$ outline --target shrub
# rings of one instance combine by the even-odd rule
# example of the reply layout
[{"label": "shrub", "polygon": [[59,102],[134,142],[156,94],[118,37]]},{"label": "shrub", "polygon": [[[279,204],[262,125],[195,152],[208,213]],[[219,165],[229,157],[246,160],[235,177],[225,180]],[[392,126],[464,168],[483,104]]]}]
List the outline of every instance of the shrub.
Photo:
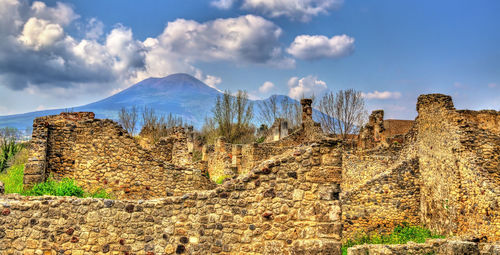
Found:
[{"label": "shrub", "polygon": [[7,165],[8,160],[12,158],[23,148],[22,144],[15,143],[14,141],[10,141],[0,144],[0,172],[7,168],[8,163]]},{"label": "shrub", "polygon": [[427,239],[444,238],[444,236],[438,235],[433,234],[430,230],[419,226],[412,226],[407,223],[402,223],[394,228],[394,229],[390,234],[384,235],[372,234],[374,235],[368,235],[364,234],[350,240],[347,240],[342,246],[342,254],[347,254],[347,249],[356,245],[367,244],[405,244],[410,241],[418,243],[424,243]]},{"label": "shrub", "polygon": [[84,190],[79,186],[75,184],[74,180],[68,178],[64,178],[60,181],[56,181],[50,178],[46,181],[41,183],[36,184],[30,189],[24,192],[26,195],[31,196],[54,195],[52,196],[69,196],[84,197]]}]

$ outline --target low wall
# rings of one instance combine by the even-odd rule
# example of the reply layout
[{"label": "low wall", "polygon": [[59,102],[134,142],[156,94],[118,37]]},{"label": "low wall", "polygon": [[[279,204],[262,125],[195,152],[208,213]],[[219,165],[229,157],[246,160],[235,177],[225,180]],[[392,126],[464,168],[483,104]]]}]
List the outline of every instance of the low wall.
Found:
[{"label": "low wall", "polygon": [[361,245],[349,248],[347,254],[350,255],[368,255],[372,254],[383,255],[404,255],[411,254],[420,255],[424,254],[447,255],[493,255],[500,254],[500,244],[480,244],[472,242],[447,240],[441,239],[437,239],[435,240],[429,240],[425,243],[413,243],[394,245],[384,245],[380,244],[370,245]]},{"label": "low wall", "polygon": [[0,197],[0,253],[39,254],[43,252],[81,254],[87,253],[134,254],[204,254],[211,253],[234,254],[340,254],[340,243],[341,233],[339,192],[341,164],[341,159],[336,140],[304,147],[267,161],[256,168],[249,174],[227,181],[215,190],[187,193],[182,196],[143,201],[128,201],[64,197],[30,197],[8,196]]},{"label": "low wall", "polygon": [[103,188],[113,193],[118,199],[145,199],[165,196],[178,190],[191,190],[195,187],[201,190],[210,189],[215,186],[197,170],[173,166],[170,162],[180,163],[187,152],[187,146],[182,136],[163,139],[150,150],[143,148],[122,128],[115,121],[94,119],[94,113],[64,113],[59,115],[42,117],[35,119],[33,127],[33,149],[25,169],[24,184],[28,186],[43,181],[50,175],[57,179],[69,177],[74,179],[87,190],[92,191],[98,188]]}]

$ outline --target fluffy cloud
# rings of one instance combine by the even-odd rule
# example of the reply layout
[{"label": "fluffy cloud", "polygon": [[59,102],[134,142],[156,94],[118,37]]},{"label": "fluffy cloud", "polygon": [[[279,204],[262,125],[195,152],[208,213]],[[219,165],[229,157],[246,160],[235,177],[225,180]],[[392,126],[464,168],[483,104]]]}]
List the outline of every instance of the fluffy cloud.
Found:
[{"label": "fluffy cloud", "polygon": [[330,38],[320,35],[299,35],[295,39],[287,50],[288,53],[300,59],[313,60],[323,58],[337,58],[349,55],[354,51],[354,38],[350,37],[346,35],[334,36]]},{"label": "fluffy cloud", "polygon": [[266,93],[270,91],[270,90],[274,88],[274,84],[272,82],[268,81],[264,82],[259,88],[259,92],[262,93]]},{"label": "fluffy cloud", "polygon": [[234,18],[222,19],[218,19],[204,23],[200,23],[190,20],[179,19],[173,22],[169,22],[162,34],[158,38],[159,45],[163,48],[187,58],[191,61],[205,61],[224,60],[240,62],[263,64],[280,64],[284,61],[289,61],[282,56],[279,38],[283,31],[273,23],[261,17],[250,15]]},{"label": "fluffy cloud", "polygon": [[367,99],[383,99],[381,100],[388,99],[397,99],[401,97],[401,93],[400,92],[396,92],[384,91],[385,92],[373,91],[375,92],[362,93],[362,96]]},{"label": "fluffy cloud", "polygon": [[302,78],[296,77],[290,78],[288,82],[289,91],[288,95],[292,98],[297,99],[304,97],[310,97],[314,95],[317,96],[321,94],[326,91],[327,87],[326,83],[324,81],[317,79],[317,77],[310,75]]},{"label": "fluffy cloud", "polygon": [[[31,11],[30,16],[38,17],[38,18],[50,21],[50,22],[58,24],[65,26],[69,25],[71,22],[79,17],[79,15],[75,14],[71,7],[63,3],[57,2],[55,7],[47,7],[45,3],[37,1],[34,1],[31,7]],[[13,1],[9,0],[7,1]]]},{"label": "fluffy cloud", "polygon": [[0,84],[14,90],[27,90],[37,93],[43,92],[55,94],[61,92],[72,94],[67,91],[72,89],[81,93],[92,91],[96,93],[110,93],[121,89],[134,82],[153,76],[159,77],[179,72],[189,73],[213,87],[221,82],[221,78],[204,73],[194,65],[200,61],[224,61],[247,64],[269,65],[283,67],[293,67],[295,63],[293,59],[285,57],[279,41],[282,30],[273,23],[261,17],[250,15],[226,19],[219,19],[202,23],[190,20],[179,19],[167,24],[161,35],[141,41],[136,40],[131,29],[119,25],[103,36],[103,23],[91,18],[81,31],[85,38],[75,39],[65,31],[66,27],[79,17],[68,4],[59,3],[51,7],[41,2],[34,2],[30,5],[27,1],[15,0],[0,0],[0,70]]},{"label": "fluffy cloud", "polygon": [[211,2],[211,6],[212,5],[220,9],[230,9],[233,5],[235,1],[236,0],[215,0]]},{"label": "fluffy cloud", "polygon": [[46,20],[36,18],[32,17],[34,18],[30,18],[24,26],[21,36],[19,37],[19,41],[24,44],[24,45],[33,49],[36,51],[40,50],[42,48],[53,45],[57,41],[64,37],[64,33],[63,28],[58,24],[53,24]]},{"label": "fluffy cloud", "polygon": [[312,17],[322,14],[327,14],[329,10],[331,10],[340,7],[343,1],[341,0],[244,0],[242,7],[244,9],[254,11],[273,18],[282,16],[287,17],[293,20],[299,20],[305,22],[310,21]]}]

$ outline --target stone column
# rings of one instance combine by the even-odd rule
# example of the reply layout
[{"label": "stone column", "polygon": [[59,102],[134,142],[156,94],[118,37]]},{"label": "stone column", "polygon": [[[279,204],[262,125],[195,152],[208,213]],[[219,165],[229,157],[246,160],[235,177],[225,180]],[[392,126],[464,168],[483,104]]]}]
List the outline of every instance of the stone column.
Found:
[{"label": "stone column", "polygon": [[303,123],[306,122],[312,121],[312,112],[313,114],[312,105],[312,99],[301,99],[300,104],[301,102],[302,110],[302,119]]}]

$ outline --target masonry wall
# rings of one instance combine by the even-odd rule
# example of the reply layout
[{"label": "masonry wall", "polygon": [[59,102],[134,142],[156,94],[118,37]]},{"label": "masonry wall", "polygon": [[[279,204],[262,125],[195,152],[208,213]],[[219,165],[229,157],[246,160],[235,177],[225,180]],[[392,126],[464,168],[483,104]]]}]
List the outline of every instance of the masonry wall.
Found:
[{"label": "masonry wall", "polygon": [[347,191],[343,191],[341,199],[342,205],[343,240],[346,240],[369,233],[384,234],[390,233],[397,225],[405,222],[414,225],[420,225],[420,176],[417,158],[395,163],[389,170],[376,175],[367,182],[362,184]]},{"label": "masonry wall", "polygon": [[419,114],[417,118],[417,150],[422,178],[421,201],[421,217],[424,224],[433,230],[448,235],[469,236],[490,241],[498,241],[500,237],[500,184],[499,180],[500,142],[500,136],[497,125],[500,113],[495,111],[486,111],[476,112],[455,110],[451,97],[439,94],[421,95],[418,100],[417,109]]},{"label": "masonry wall", "polygon": [[44,252],[82,254],[86,253],[121,254],[205,254],[209,253],[238,254],[340,254],[340,242],[341,235],[339,189],[341,173],[341,159],[337,141],[324,141],[323,143],[300,147],[295,150],[267,161],[248,174],[227,181],[215,190],[187,193],[182,196],[142,201],[127,201],[64,197],[0,197],[0,253],[22,252],[26,254],[36,254]]},{"label": "masonry wall", "polygon": [[102,187],[111,192],[118,198],[122,199],[126,198],[143,199],[166,196],[168,194],[179,194],[187,190],[210,189],[215,186],[198,170],[174,166],[170,162],[176,162],[177,154],[171,152],[182,146],[173,138],[162,140],[154,146],[153,150],[144,149],[124,130],[116,123],[110,120],[104,120],[94,119],[93,113],[65,113],[60,115],[37,118],[34,122],[33,142],[35,146],[26,166],[24,184],[29,185],[45,180],[50,174],[57,179],[65,177],[73,178],[89,192]]}]

